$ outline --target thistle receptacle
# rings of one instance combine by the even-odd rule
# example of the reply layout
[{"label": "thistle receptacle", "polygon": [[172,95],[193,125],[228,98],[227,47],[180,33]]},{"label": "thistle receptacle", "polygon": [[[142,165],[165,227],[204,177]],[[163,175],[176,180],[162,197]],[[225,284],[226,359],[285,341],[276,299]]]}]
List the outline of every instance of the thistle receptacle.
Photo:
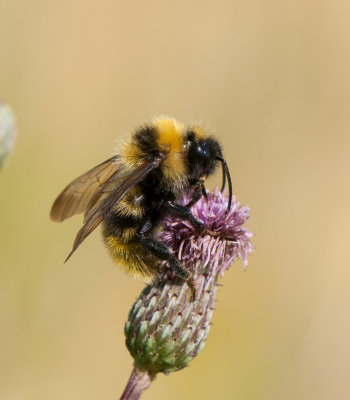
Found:
[{"label": "thistle receptacle", "polygon": [[[182,281],[171,278],[171,272],[166,270],[162,278],[144,289],[130,311],[128,320],[125,326],[126,345],[134,360],[134,369],[122,399],[137,399],[158,372],[168,373],[182,369],[201,351],[208,335],[217,289],[217,281],[237,257],[241,259],[245,269],[247,265],[247,259],[253,248],[250,240],[252,235],[244,225],[248,217],[249,207],[241,207],[234,197],[231,208],[227,213],[228,198],[219,191],[208,194],[208,200],[201,198],[191,209],[192,213],[204,223],[208,231],[218,232],[220,236],[214,237],[206,234],[200,235],[188,222],[170,217],[166,219],[164,228],[160,235],[160,240],[169,247],[187,269],[191,271],[197,288],[197,296],[194,302],[189,301],[192,292],[187,284]],[[235,241],[226,241],[223,237],[231,237]]]}]

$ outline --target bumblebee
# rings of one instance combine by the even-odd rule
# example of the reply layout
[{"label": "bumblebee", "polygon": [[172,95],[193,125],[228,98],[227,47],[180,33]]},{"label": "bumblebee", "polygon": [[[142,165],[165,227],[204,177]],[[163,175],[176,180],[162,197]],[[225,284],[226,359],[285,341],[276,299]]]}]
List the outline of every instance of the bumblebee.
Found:
[{"label": "bumblebee", "polygon": [[[217,140],[198,124],[186,128],[173,118],[157,118],[150,123],[139,127],[125,144],[120,154],[112,157],[83,174],[68,185],[56,199],[52,207],[50,216],[53,221],[62,221],[76,214],[84,212],[84,222],[75,239],[73,247],[66,260],[67,261],[84,240],[101,223],[105,243],[114,261],[132,275],[139,275],[146,284],[159,276],[162,264],[165,260],[178,278],[187,281],[195,297],[195,288],[191,272],[187,270],[165,245],[157,240],[157,234],[162,227],[162,222],[167,215],[172,215],[180,219],[188,221],[200,234],[211,234],[217,236],[215,232],[207,231],[204,225],[191,213],[190,208],[202,195],[206,197],[204,183],[207,177],[211,175],[221,162],[223,179],[222,186],[223,191],[227,179],[229,190],[228,210],[231,206],[232,196],[232,185],[228,167],[223,157],[221,147]],[[180,202],[185,193],[191,200],[184,207]]]}]

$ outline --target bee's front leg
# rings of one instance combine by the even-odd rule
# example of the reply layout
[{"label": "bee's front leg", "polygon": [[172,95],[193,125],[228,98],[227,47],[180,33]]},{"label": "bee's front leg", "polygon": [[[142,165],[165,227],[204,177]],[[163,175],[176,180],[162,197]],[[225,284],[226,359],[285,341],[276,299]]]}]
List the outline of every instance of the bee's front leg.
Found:
[{"label": "bee's front leg", "polygon": [[214,237],[218,237],[224,240],[235,242],[235,238],[226,236],[224,236],[219,232],[212,231],[206,228],[204,224],[193,215],[191,211],[187,207],[170,202],[167,203],[169,213],[174,216],[187,221],[200,233],[209,235]]},{"label": "bee's front leg", "polygon": [[194,186],[194,190],[193,191],[191,200],[184,206],[188,208],[189,208],[195,204],[201,197],[203,195],[206,200],[208,200],[205,187],[204,186],[204,182],[201,180],[197,180],[192,183],[192,186]]},{"label": "bee's front leg", "polygon": [[206,230],[206,228],[204,224],[193,215],[189,208],[186,206],[179,205],[174,203],[170,201],[167,202],[168,213],[180,219],[188,221],[195,229],[202,233]]}]

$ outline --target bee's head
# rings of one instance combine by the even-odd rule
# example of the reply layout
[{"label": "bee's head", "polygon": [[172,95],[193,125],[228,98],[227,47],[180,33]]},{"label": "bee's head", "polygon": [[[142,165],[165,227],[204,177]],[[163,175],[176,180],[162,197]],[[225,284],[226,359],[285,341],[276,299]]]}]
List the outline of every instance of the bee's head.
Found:
[{"label": "bee's head", "polygon": [[222,153],[221,148],[218,142],[214,139],[210,137],[197,137],[196,133],[192,130],[187,133],[188,157],[190,170],[189,172],[197,177],[205,176],[206,177],[212,174],[216,168],[218,163],[218,156],[222,157]]},{"label": "bee's head", "polygon": [[227,176],[229,187],[229,207],[230,209],[232,194],[232,185],[230,175],[227,164],[223,157],[221,147],[218,141],[213,137],[207,134],[202,128],[193,127],[186,132],[185,145],[188,149],[188,174],[190,179],[203,181],[216,170],[219,163],[221,163],[223,176],[222,190],[224,189]]}]

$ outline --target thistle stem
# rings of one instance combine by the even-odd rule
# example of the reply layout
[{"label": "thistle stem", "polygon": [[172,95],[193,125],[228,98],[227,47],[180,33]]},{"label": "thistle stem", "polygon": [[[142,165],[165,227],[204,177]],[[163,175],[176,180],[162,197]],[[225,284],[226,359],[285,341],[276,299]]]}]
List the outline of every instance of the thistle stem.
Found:
[{"label": "thistle stem", "polygon": [[132,372],[125,389],[120,399],[121,400],[138,400],[143,392],[145,390],[149,387],[152,381],[155,377],[155,375],[151,375],[146,371],[140,371],[135,367]]}]

